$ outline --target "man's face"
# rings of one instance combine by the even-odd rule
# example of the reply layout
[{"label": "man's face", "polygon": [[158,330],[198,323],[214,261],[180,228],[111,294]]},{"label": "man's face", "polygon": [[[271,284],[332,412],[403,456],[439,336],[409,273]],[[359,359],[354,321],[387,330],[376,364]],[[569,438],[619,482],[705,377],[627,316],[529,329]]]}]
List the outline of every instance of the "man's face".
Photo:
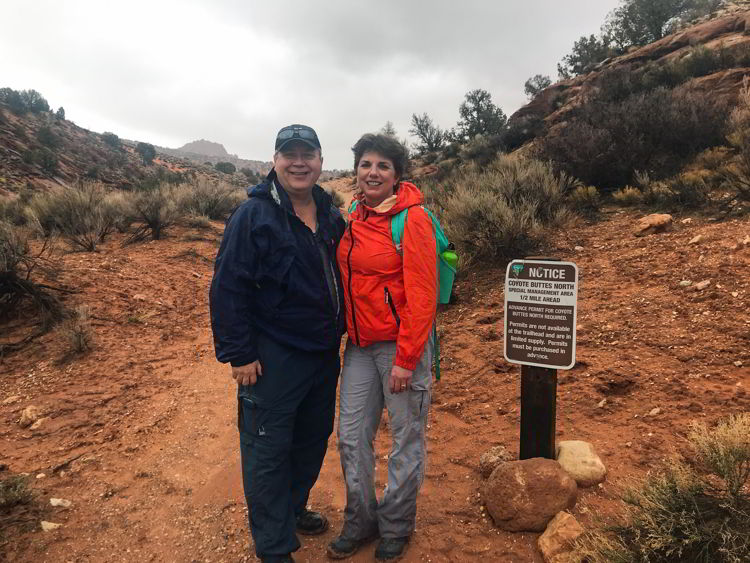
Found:
[{"label": "man's face", "polygon": [[286,145],[273,156],[274,165],[278,179],[282,186],[288,193],[299,194],[310,191],[317,181],[322,171],[322,157],[319,149],[315,149],[304,143],[293,142]]}]

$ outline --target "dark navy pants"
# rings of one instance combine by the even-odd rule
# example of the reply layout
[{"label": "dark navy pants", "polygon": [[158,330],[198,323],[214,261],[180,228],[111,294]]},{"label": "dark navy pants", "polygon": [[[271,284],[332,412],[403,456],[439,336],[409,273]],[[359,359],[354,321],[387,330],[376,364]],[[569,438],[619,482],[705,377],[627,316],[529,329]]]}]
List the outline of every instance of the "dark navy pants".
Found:
[{"label": "dark navy pants", "polygon": [[334,423],[336,390],[340,367],[339,349],[320,352],[306,352],[287,347],[261,336],[257,342],[263,374],[253,386],[238,386],[238,415],[244,490],[248,507],[250,528],[258,556],[268,560],[296,551],[300,546],[296,533],[295,518],[306,506],[310,490],[318,478]]}]

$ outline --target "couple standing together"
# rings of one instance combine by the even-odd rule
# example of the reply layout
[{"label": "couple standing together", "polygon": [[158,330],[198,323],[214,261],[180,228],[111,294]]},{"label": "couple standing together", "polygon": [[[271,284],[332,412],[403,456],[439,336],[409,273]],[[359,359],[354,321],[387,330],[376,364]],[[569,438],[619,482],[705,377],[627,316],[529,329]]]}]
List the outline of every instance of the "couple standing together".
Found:
[{"label": "couple standing together", "polygon": [[[314,130],[302,124],[281,128],[276,139],[272,170],[229,219],[218,254],[210,293],[211,319],[218,360],[232,365],[232,376],[238,384],[238,418],[244,489],[249,511],[249,523],[257,555],[266,563],[289,562],[300,544],[296,534],[317,535],[328,530],[327,517],[307,508],[309,492],[318,478],[334,423],[336,391],[340,368],[339,350],[341,336],[348,331],[340,389],[338,441],[347,499],[342,531],[328,546],[328,556],[338,560],[354,554],[362,544],[379,537],[375,558],[384,561],[400,559],[415,528],[417,494],[424,477],[426,457],[425,432],[430,401],[432,341],[430,336],[435,318],[437,299],[437,255],[432,220],[421,206],[423,197],[415,185],[402,180],[407,164],[406,148],[391,136],[366,134],[353,147],[358,194],[347,224],[329,195],[316,184],[322,169],[321,145]],[[384,406],[388,409],[392,441],[388,464],[388,485],[379,501],[376,497],[374,440]],[[395,245],[390,219],[408,207],[401,244]]]}]

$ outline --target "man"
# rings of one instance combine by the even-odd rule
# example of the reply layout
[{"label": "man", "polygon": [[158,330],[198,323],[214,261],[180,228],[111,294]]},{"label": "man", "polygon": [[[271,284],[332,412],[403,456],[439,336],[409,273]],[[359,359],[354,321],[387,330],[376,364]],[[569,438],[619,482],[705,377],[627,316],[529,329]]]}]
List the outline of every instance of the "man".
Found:
[{"label": "man", "polygon": [[335,396],[340,366],[339,347],[344,328],[343,294],[334,252],[346,225],[330,196],[316,184],[322,169],[321,145],[313,128],[296,124],[281,128],[275,141],[274,168],[263,182],[249,191],[249,199],[238,208],[228,222],[216,261],[210,293],[211,317],[217,360],[231,364],[232,374],[238,385],[238,418],[244,489],[249,511],[249,523],[257,554],[264,563],[293,562],[291,554],[301,547],[296,533],[311,535],[323,533],[329,525],[324,515],[306,509],[309,491],[317,480],[334,422]]}]

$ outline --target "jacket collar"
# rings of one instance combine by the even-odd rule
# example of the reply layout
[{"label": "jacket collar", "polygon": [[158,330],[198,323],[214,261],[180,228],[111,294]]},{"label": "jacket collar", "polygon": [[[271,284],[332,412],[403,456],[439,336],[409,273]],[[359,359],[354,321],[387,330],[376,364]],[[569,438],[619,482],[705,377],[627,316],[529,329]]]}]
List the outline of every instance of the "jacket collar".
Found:
[{"label": "jacket collar", "polygon": [[[293,207],[286,191],[279,184],[275,170],[272,168],[264,181],[257,185],[247,189],[248,197],[259,197],[272,200],[277,205],[292,215],[295,215]],[[312,190],[312,195],[315,201],[318,212],[318,217],[327,217],[328,211],[333,203],[332,197],[322,188],[315,183]]]}]

